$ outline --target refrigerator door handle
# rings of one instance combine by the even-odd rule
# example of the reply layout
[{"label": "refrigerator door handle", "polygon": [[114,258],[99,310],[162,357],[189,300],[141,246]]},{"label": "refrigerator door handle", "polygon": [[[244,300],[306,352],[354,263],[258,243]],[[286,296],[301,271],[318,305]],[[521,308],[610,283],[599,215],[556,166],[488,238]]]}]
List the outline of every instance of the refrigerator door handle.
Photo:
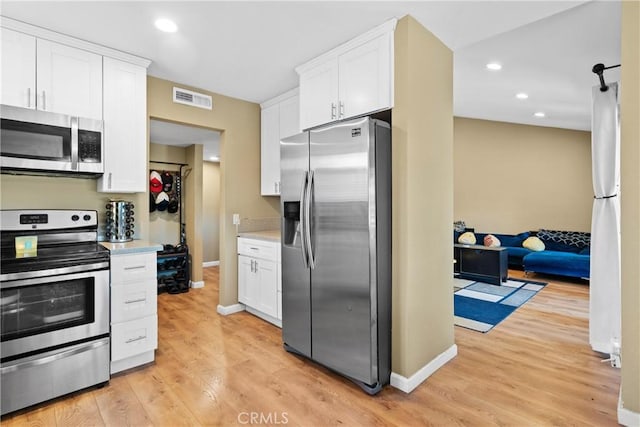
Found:
[{"label": "refrigerator door handle", "polygon": [[300,199],[300,228],[302,255],[303,260],[303,264],[305,268],[309,268],[308,256],[306,242],[307,241],[306,228],[305,224],[306,224],[305,212],[306,194],[308,179],[309,178],[308,171],[305,171],[301,188]]},{"label": "refrigerator door handle", "polygon": [[307,245],[308,260],[309,266],[312,270],[315,268],[315,261],[313,251],[311,233],[311,208],[313,187],[314,177],[314,172],[312,169],[309,173],[309,177],[307,181],[306,197],[304,209],[305,213],[304,214],[306,220],[305,223],[305,230]]}]

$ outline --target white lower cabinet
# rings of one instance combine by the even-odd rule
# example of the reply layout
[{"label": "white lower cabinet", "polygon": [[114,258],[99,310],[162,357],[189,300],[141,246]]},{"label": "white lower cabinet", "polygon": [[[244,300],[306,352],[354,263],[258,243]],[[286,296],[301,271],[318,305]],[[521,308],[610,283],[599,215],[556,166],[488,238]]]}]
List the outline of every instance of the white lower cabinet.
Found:
[{"label": "white lower cabinet", "polygon": [[111,374],[118,372],[140,365],[151,362],[155,359],[155,350],[158,346],[157,333],[157,305],[156,252],[146,253],[111,255]]},{"label": "white lower cabinet", "polygon": [[238,238],[238,299],[240,303],[244,304],[247,311],[276,325],[281,327],[281,294],[280,277],[281,273],[280,262],[280,245],[276,242],[245,238]]}]

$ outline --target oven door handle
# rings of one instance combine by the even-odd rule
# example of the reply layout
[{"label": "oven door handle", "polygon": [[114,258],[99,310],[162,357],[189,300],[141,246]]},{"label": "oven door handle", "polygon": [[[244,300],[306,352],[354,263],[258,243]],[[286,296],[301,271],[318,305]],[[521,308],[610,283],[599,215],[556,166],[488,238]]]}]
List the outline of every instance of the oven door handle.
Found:
[{"label": "oven door handle", "polygon": [[[4,274],[0,275],[0,282],[27,279],[18,285],[2,284],[2,288],[8,288],[40,283],[42,282],[35,279],[40,278],[47,278],[54,276],[76,273],[90,272],[97,270],[105,270],[109,268],[109,261],[76,266],[65,267],[54,269],[41,270]],[[33,281],[28,279],[33,279]]]},{"label": "oven door handle", "polygon": [[107,337],[97,341],[80,344],[72,347],[67,350],[60,352],[57,351],[50,355],[45,357],[41,357],[42,355],[33,356],[33,359],[22,361],[16,361],[3,364],[0,370],[0,374],[3,375],[20,370],[34,367],[54,362],[55,361],[92,350],[101,347],[105,345],[109,345],[110,339]]}]

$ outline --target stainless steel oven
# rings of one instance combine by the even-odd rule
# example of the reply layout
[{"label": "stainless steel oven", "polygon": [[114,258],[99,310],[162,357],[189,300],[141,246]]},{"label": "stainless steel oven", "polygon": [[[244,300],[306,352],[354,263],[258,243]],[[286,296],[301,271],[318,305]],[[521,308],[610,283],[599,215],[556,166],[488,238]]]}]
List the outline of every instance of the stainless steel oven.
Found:
[{"label": "stainless steel oven", "polygon": [[[4,414],[80,389],[107,382],[109,378],[109,252],[97,243],[97,211],[26,211],[1,211],[2,259],[0,281],[1,344],[0,348],[1,410]],[[26,256],[17,249],[17,241],[31,237],[37,244],[37,249]]]}]

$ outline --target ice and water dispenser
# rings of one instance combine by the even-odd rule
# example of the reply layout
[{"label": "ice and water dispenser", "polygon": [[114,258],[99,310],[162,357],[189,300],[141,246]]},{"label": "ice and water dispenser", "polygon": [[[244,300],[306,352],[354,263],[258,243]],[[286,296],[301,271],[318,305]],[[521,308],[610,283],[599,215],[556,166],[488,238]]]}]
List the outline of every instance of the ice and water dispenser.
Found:
[{"label": "ice and water dispenser", "polygon": [[289,202],[285,201],[283,204],[283,215],[284,219],[283,228],[283,245],[290,246],[297,246],[301,238],[300,214],[301,206],[300,201],[295,201]]}]

